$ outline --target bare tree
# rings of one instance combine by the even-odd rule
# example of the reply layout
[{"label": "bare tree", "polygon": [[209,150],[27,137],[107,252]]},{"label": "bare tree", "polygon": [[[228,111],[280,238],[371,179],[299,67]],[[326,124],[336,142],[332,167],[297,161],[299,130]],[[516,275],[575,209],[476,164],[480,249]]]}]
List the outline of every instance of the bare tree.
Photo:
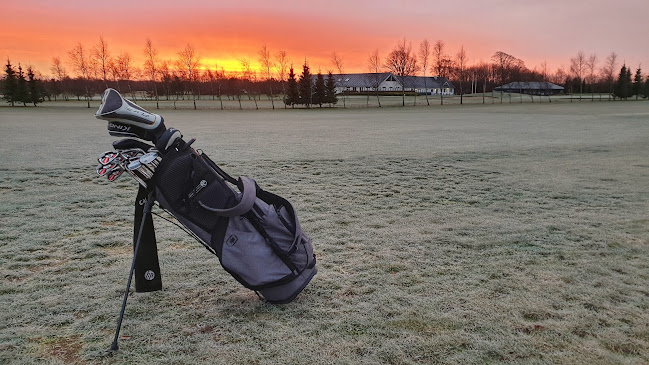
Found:
[{"label": "bare tree", "polygon": [[444,62],[443,60],[445,56],[443,52],[444,52],[445,44],[442,40],[437,40],[433,48],[433,55],[435,62],[433,66],[434,74],[438,76],[442,76],[444,67]]},{"label": "bare tree", "polygon": [[120,78],[126,81],[128,89],[131,94],[131,97],[136,101],[138,100],[136,96],[131,88],[131,84],[130,82],[136,72],[132,64],[132,60],[130,54],[126,52],[122,52],[117,58],[116,62],[119,72]]},{"label": "bare tree", "polygon": [[282,86],[282,92],[284,104],[284,108],[287,109],[286,100],[286,95],[285,84],[288,67],[288,60],[286,52],[287,51],[281,50],[276,54],[276,61],[275,65],[280,82]]},{"label": "bare tree", "polygon": [[585,72],[587,68],[587,62],[586,57],[583,51],[579,51],[577,55],[570,59],[570,71],[578,80],[580,84],[580,101],[582,96],[583,90],[584,79],[583,78]]},{"label": "bare tree", "polygon": [[[586,62],[586,67],[588,72],[588,76],[587,79],[591,89],[591,101],[594,101],[594,85],[596,81],[596,77],[595,73],[597,65],[597,55],[594,53],[589,56],[587,61]],[[601,95],[600,93],[600,97],[601,99]]]},{"label": "bare tree", "polygon": [[381,71],[381,63],[378,49],[369,54],[367,66],[371,74],[371,81],[374,88],[375,88],[378,106],[381,107],[379,92],[380,83],[383,81],[380,71]]},{"label": "bare tree", "polygon": [[101,35],[98,42],[93,50],[93,56],[97,64],[99,72],[100,71],[106,88],[108,88],[107,80],[107,76],[109,72],[110,56],[108,44]]},{"label": "bare tree", "polygon": [[476,77],[477,80],[483,80],[482,90],[482,94],[483,104],[486,102],[485,98],[486,90],[486,86],[489,79],[492,74],[492,68],[491,64],[485,62],[481,62],[480,64],[475,67]]},{"label": "bare tree", "polygon": [[242,76],[243,80],[247,82],[247,87],[246,92],[250,100],[251,96],[258,110],[258,106],[255,93],[253,88],[255,84],[256,78],[256,73],[252,69],[249,60],[245,59],[241,59],[240,62],[242,66]]},{"label": "bare tree", "polygon": [[267,75],[267,80],[270,90],[269,98],[270,98],[273,110],[275,109],[273,95],[272,86],[271,69],[273,66],[271,59],[269,49],[268,51],[267,47],[265,43],[258,52],[260,58],[259,59],[262,66],[266,71]]},{"label": "bare tree", "polygon": [[[63,80],[67,77],[67,73],[59,57],[52,57],[52,65],[50,69],[54,77],[55,82],[58,82],[60,86],[60,89],[64,99],[67,100],[67,95],[64,89],[63,84]],[[56,92],[54,96],[56,102]]]},{"label": "bare tree", "polygon": [[85,50],[80,42],[78,42],[73,49],[68,52],[71,63],[73,67],[82,78],[84,82],[85,91],[86,93],[85,97],[87,102],[87,107],[90,108],[90,95],[88,87],[88,83],[90,70],[89,66],[89,58]]},{"label": "bare tree", "polygon": [[613,87],[615,79],[614,78],[617,66],[617,55],[615,52],[611,52],[607,57],[604,65],[601,70],[602,78],[608,86],[609,92],[609,101],[612,94],[615,100],[615,96],[613,92]]},{"label": "bare tree", "polygon": [[344,65],[343,60],[341,56],[339,55],[334,51],[332,54],[331,59],[332,62],[338,71],[340,78],[341,86],[343,90],[342,94],[343,98],[343,107],[346,108],[345,90],[345,86]]},{"label": "bare tree", "polygon": [[108,70],[110,75],[112,79],[115,83],[117,90],[121,93],[120,87],[119,84],[119,80],[121,77],[121,73],[117,60],[113,59],[110,59],[108,65]]},{"label": "bare tree", "polygon": [[[547,63],[548,62],[544,60],[541,64],[541,68],[540,72],[543,84],[545,88],[545,92],[547,95],[550,103],[552,101],[551,96],[551,86],[549,80],[550,76],[549,75],[549,71]],[[542,102],[542,97],[540,97],[540,101]]]},{"label": "bare tree", "polygon": [[197,77],[197,72],[200,65],[200,58],[197,54],[194,48],[191,44],[187,44],[184,50],[180,51],[178,54],[179,57],[178,62],[180,66],[186,74],[188,81],[189,81],[192,94],[194,109],[197,109],[196,104],[196,94],[194,88],[194,82]]},{"label": "bare tree", "polygon": [[466,66],[467,60],[467,56],[463,46],[462,45],[456,56],[456,70],[457,78],[459,82],[460,90],[460,97],[461,95],[460,101],[463,105],[463,83],[465,76]]},{"label": "bare tree", "polygon": [[[492,55],[491,59],[494,64],[494,72],[496,74],[501,85],[511,82],[515,78],[519,78],[521,73],[525,68],[524,62],[521,60],[511,55],[501,51],[497,51]],[[521,81],[520,79],[515,81]]]},{"label": "bare tree", "polygon": [[430,42],[425,38],[420,44],[419,53],[419,57],[423,74],[424,80],[424,84],[425,94],[427,105],[430,105],[428,94],[427,83],[426,72],[430,55],[431,49]]},{"label": "bare tree", "polygon": [[153,47],[151,39],[147,38],[145,42],[144,54],[146,58],[144,64],[144,71],[147,75],[152,83],[154,88],[154,93],[156,101],[156,108],[159,109],[159,97],[158,95],[156,78],[158,73],[158,58],[157,60],[158,51]]},{"label": "bare tree", "polygon": [[413,76],[418,71],[417,60],[412,54],[411,48],[411,44],[406,42],[404,37],[403,42],[399,42],[395,47],[388,55],[385,62],[385,68],[389,70],[399,80],[402,85],[402,106],[405,106],[405,90],[406,80],[409,76]]}]

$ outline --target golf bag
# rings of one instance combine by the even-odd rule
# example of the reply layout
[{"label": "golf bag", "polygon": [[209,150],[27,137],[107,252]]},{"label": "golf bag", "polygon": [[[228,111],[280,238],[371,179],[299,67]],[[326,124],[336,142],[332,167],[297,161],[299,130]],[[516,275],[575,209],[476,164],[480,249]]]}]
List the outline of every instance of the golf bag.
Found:
[{"label": "golf bag", "polygon": [[160,205],[205,243],[207,248],[217,255],[223,268],[245,287],[255,291],[270,303],[287,303],[293,300],[305,287],[317,271],[315,266],[316,262],[310,239],[303,233],[293,207],[286,199],[261,189],[254,180],[243,177],[234,180],[203,153],[199,153],[179,137],[166,151],[153,176],[155,184],[155,196]]},{"label": "golf bag", "polygon": [[317,271],[316,261],[310,239],[303,233],[293,207],[286,199],[261,189],[254,180],[243,177],[235,179],[226,173],[207,156],[190,147],[194,140],[185,143],[180,132],[172,128],[167,129],[161,116],[153,114],[126,100],[114,89],[106,89],[101,105],[95,116],[108,121],[108,129],[111,136],[133,137],[153,142],[156,148],[147,143],[131,138],[112,143],[118,152],[105,153],[100,159],[98,174],[103,173],[113,182],[125,170],[141,184],[137,200],[134,241],[135,254],[131,272],[136,278],[136,291],[153,291],[162,288],[154,229],[150,214],[154,199],[185,227],[211,252],[217,255],[223,268],[245,287],[253,290],[266,301],[272,303],[289,303],[306,287]]}]

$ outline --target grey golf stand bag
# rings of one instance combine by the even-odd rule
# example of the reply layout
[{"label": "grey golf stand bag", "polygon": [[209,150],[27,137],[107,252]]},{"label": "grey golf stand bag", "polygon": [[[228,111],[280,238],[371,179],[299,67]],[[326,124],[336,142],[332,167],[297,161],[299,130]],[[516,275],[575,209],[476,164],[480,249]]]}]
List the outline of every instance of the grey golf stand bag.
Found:
[{"label": "grey golf stand bag", "polygon": [[[254,180],[243,177],[235,179],[223,171],[206,155],[191,148],[192,140],[185,142],[179,132],[172,128],[167,129],[161,116],[150,113],[122,97],[117,91],[107,88],[95,117],[108,121],[108,129],[111,136],[130,137],[113,143],[115,155],[126,156],[111,171],[119,176],[120,166],[140,183],[135,212],[134,231],[134,256],[114,339],[111,350],[115,352],[133,273],[136,278],[136,292],[160,290],[162,286],[151,210],[155,200],[163,210],[171,213],[201,244],[218,257],[223,268],[245,287],[254,291],[265,301],[278,304],[291,302],[306,286],[317,272],[311,241],[302,231],[294,209],[286,199],[261,189]],[[132,151],[149,151],[141,156]],[[139,140],[153,141],[154,146]]]}]

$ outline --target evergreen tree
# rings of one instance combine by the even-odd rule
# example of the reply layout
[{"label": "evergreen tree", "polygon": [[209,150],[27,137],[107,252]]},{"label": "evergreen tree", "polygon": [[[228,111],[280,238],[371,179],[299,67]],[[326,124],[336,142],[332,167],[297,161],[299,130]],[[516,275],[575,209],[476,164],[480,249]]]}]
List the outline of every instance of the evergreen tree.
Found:
[{"label": "evergreen tree", "polygon": [[287,84],[287,93],[285,103],[290,106],[294,107],[294,105],[299,103],[299,94],[297,82],[295,78],[295,74],[292,66],[291,65],[289,72]]},{"label": "evergreen tree", "polygon": [[632,94],[630,95],[634,95],[636,96],[636,100],[638,100],[640,93],[641,95],[643,84],[643,79],[642,74],[640,66],[636,71],[632,86]]},{"label": "evergreen tree", "polygon": [[28,101],[29,103],[29,93],[27,88],[27,84],[24,73],[20,64],[19,63],[17,77],[16,100],[18,102],[22,102],[25,107]]},{"label": "evergreen tree", "polygon": [[626,65],[622,65],[618,79],[615,85],[614,92],[616,96],[622,98],[627,99],[631,94],[631,76],[630,69],[626,69]]},{"label": "evergreen tree", "polygon": [[625,89],[624,90],[626,96],[625,98],[632,96],[632,89],[633,85],[632,84],[631,73],[631,69],[627,67],[627,71],[625,76],[624,85]]},{"label": "evergreen tree", "polygon": [[29,66],[27,71],[28,79],[27,84],[28,82],[28,92],[29,96],[28,98],[30,102],[37,106],[37,103],[41,103],[43,100],[43,88],[40,84],[39,80],[36,79],[33,70],[31,66]]},{"label": "evergreen tree", "polygon": [[331,71],[330,73],[329,71],[325,86],[326,90],[325,102],[329,103],[330,105],[334,105],[338,102],[337,97],[335,93],[335,81]]},{"label": "evergreen tree", "polygon": [[645,81],[643,91],[644,89],[643,93],[644,97],[649,99],[649,76],[648,76]]},{"label": "evergreen tree", "polygon": [[326,102],[326,92],[325,81],[323,76],[321,72],[318,72],[315,84],[315,89],[313,95],[313,99],[312,101],[314,105],[317,104],[322,108],[322,104]]},{"label": "evergreen tree", "polygon": [[13,106],[15,105],[15,101],[17,101],[16,96],[17,86],[16,73],[11,64],[9,59],[7,59],[7,63],[5,71],[5,78],[4,83],[3,98],[9,103]]},{"label": "evergreen tree", "polygon": [[303,72],[300,76],[299,85],[299,103],[305,105],[308,109],[312,103],[312,97],[313,97],[312,93],[313,89],[312,84],[312,80],[309,67],[305,61],[303,68]]}]

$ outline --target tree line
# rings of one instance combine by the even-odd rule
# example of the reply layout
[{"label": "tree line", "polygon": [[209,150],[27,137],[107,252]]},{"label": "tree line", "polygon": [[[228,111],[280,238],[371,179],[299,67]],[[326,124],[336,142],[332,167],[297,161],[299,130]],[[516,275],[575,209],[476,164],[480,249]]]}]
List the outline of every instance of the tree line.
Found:
[{"label": "tree line", "polygon": [[[155,100],[158,108],[160,99],[172,101],[191,100],[196,109],[196,100],[203,98],[219,99],[223,109],[223,98],[239,101],[240,108],[242,97],[256,102],[264,95],[270,100],[274,110],[276,98],[286,107],[337,104],[333,72],[345,74],[344,59],[338,52],[332,52],[331,69],[327,71],[327,78],[319,71],[317,77],[312,77],[307,61],[302,65],[302,74],[297,79],[286,52],[281,50],[273,55],[264,44],[257,53],[261,69],[253,69],[249,59],[241,58],[239,71],[228,71],[216,64],[212,65],[205,64],[191,43],[178,52],[176,59],[161,59],[151,40],[146,39],[142,52],[144,63],[138,68],[128,52],[113,53],[107,41],[100,35],[98,42],[89,48],[79,42],[67,53],[67,58],[53,57],[50,69],[52,77],[46,79],[30,66],[25,74],[20,64],[15,69],[8,58],[2,81],[3,98],[12,105],[38,104],[45,99],[85,99],[89,108],[93,97],[109,86],[129,95],[137,102],[138,97]],[[586,55],[582,50],[569,60],[569,67],[562,66],[551,72],[544,61],[539,68],[529,69],[521,59],[502,51],[495,52],[489,60],[469,64],[466,49],[462,46],[453,55],[442,40],[431,43],[425,38],[414,51],[412,44],[403,39],[382,59],[378,49],[369,54],[367,60],[367,74],[378,78],[371,81],[380,107],[379,73],[391,72],[402,84],[403,106],[407,89],[415,76],[431,75],[449,79],[455,86],[455,94],[460,96],[460,104],[465,94],[490,92],[497,86],[513,82],[541,81],[564,86],[566,93],[590,94],[608,94],[611,98],[647,97],[649,93],[649,77],[644,77],[639,66],[631,78],[631,68],[624,64],[619,69],[618,56],[612,51],[600,65],[596,54]],[[346,107],[346,92],[342,92],[342,104]],[[338,85],[345,89],[345,80],[339,80]],[[426,103],[430,103],[426,92]]]},{"label": "tree line", "polygon": [[23,106],[30,104],[36,105],[42,102],[46,91],[40,81],[35,76],[34,70],[29,65],[26,75],[20,63],[15,69],[8,58],[4,71],[3,88],[3,97],[7,102],[13,106],[17,104],[23,104]]}]

